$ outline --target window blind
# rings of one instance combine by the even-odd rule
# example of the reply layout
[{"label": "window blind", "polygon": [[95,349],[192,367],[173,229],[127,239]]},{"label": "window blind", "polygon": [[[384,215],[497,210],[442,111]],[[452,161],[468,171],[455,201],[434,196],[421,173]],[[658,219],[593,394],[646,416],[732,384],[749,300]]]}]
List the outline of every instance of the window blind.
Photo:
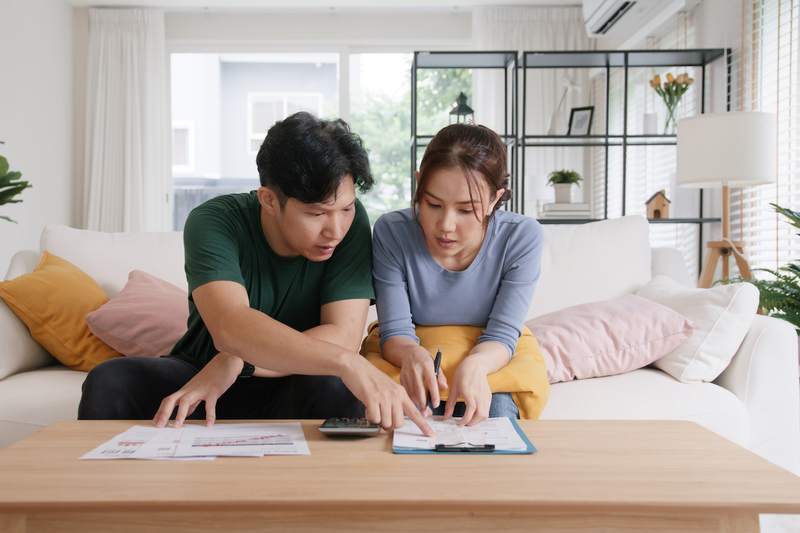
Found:
[{"label": "window blind", "polygon": [[734,95],[735,108],[744,111],[769,111],[777,114],[778,139],[777,160],[778,175],[776,184],[732,190],[732,231],[735,238],[743,241],[752,267],[773,269],[800,257],[800,239],[794,235],[798,232],[768,205],[772,203],[800,211],[800,58],[800,0],[742,0],[742,42],[737,63],[737,89]]},{"label": "window blind", "polygon": [[[635,214],[646,215],[645,201],[654,193],[663,189],[672,202],[670,217],[696,217],[699,195],[693,190],[682,190],[680,200],[676,201],[678,192],[675,181],[676,146],[629,146],[627,150],[625,203],[627,215]],[[664,104],[648,83],[656,73],[665,81],[667,71],[675,75],[686,72],[697,82],[682,98],[677,111],[678,118],[696,115],[700,110],[700,68],[671,67],[630,69],[628,77],[628,134],[640,135],[648,132],[644,132],[644,117],[646,113],[656,113],[657,134],[663,133],[666,110]],[[699,226],[687,224],[650,224],[650,239],[652,247],[672,247],[681,251],[690,273],[696,277],[699,273],[698,252]],[[674,49],[696,47],[695,15],[693,11],[679,13],[667,24],[659,35],[648,38],[645,49]],[[622,215],[622,147],[610,147],[609,151],[608,172],[608,216],[612,218]],[[612,69],[610,77],[609,104],[609,133],[623,134],[624,74],[623,69]],[[593,216],[602,218],[605,192],[601,181],[596,179],[593,190]],[[595,149],[591,155],[594,175],[603,175],[605,162],[603,150]],[[604,97],[604,76],[598,76],[593,79],[593,90],[596,97]],[[606,120],[601,114],[600,120]]]}]

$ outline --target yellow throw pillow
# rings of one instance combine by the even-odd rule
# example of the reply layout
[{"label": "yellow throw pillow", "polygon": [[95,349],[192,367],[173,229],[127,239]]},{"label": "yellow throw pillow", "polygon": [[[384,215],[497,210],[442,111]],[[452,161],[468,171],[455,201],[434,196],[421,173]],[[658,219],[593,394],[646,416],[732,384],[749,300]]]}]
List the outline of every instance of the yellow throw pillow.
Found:
[{"label": "yellow throw pillow", "polygon": [[[520,419],[538,419],[548,400],[550,391],[545,363],[536,339],[526,326],[518,341],[514,355],[508,365],[488,376],[489,385],[492,392],[510,393],[520,412]],[[457,366],[477,343],[483,328],[463,325],[446,325],[444,326],[416,326],[415,330],[421,345],[433,354],[438,347],[443,353],[441,368],[449,382],[453,379]],[[390,377],[399,382],[400,369],[385,360],[381,354],[379,325],[375,321],[369,328],[369,334],[362,343],[361,354]],[[447,399],[447,390],[441,390],[441,396],[443,400]]]},{"label": "yellow throw pillow", "polygon": [[108,297],[103,290],[94,280],[71,263],[45,251],[39,263],[32,273],[8,281],[0,282],[0,296],[8,306],[28,327],[34,339],[63,364],[75,370],[88,371],[101,362],[120,355],[92,334],[86,322],[86,315],[95,310],[108,301]]}]

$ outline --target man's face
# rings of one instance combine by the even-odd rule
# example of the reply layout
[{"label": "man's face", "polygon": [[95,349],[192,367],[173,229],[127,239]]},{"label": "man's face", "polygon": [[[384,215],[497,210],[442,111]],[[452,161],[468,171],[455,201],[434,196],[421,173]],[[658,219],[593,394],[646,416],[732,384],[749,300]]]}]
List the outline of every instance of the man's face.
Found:
[{"label": "man's face", "polygon": [[353,177],[347,174],[342,179],[334,195],[325,201],[318,203],[304,203],[290,197],[279,211],[277,218],[285,243],[291,251],[291,255],[301,255],[311,261],[324,261],[332,256],[336,247],[344,238],[351,226],[355,215],[355,187]]}]

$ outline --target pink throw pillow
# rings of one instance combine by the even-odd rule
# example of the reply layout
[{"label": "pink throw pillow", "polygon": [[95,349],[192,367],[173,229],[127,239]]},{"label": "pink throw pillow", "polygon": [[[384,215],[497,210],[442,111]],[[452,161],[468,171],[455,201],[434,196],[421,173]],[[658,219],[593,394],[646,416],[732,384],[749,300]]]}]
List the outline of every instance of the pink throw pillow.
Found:
[{"label": "pink throw pillow", "polygon": [[665,306],[635,295],[627,295],[615,299],[578,305],[532,319],[526,323],[538,340],[546,363],[550,383],[625,373],[648,365],[671,352],[692,334],[692,325],[685,317]]},{"label": "pink throw pillow", "polygon": [[106,303],[85,317],[90,331],[101,340],[123,355],[132,356],[158,356],[167,355],[175,344],[187,330],[188,308],[187,292],[172,284],[142,271],[134,270],[129,273],[128,281],[123,289]]}]

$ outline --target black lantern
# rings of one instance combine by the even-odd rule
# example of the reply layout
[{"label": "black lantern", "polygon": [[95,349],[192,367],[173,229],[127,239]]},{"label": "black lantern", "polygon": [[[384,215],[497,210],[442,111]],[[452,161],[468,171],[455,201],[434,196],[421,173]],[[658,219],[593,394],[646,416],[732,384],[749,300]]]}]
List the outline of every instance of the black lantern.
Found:
[{"label": "black lantern", "polygon": [[464,92],[460,92],[457,98],[455,107],[449,112],[450,120],[450,124],[457,123],[474,123],[474,111],[467,103],[467,97]]}]

